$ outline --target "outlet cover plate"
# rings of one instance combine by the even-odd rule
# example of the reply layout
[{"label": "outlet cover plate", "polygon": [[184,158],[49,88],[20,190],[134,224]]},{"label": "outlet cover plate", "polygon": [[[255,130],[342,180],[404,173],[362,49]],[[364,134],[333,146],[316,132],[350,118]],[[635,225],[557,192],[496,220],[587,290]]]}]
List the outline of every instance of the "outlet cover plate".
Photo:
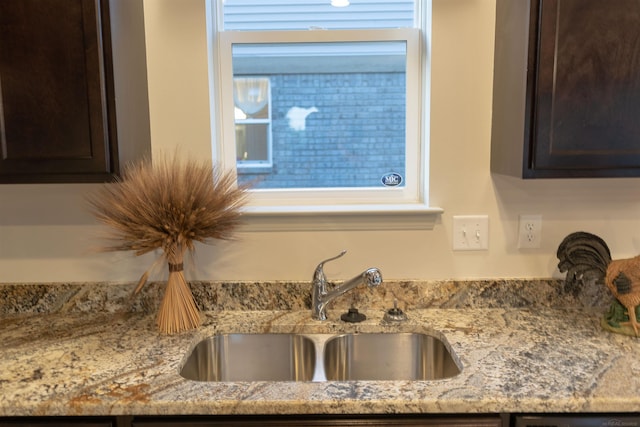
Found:
[{"label": "outlet cover plate", "polygon": [[535,215],[530,214],[528,215],[519,215],[518,236],[518,249],[535,249],[541,247],[542,233],[542,215],[537,214]]},{"label": "outlet cover plate", "polygon": [[452,245],[454,251],[467,251],[488,250],[489,230],[489,222],[488,215],[458,215],[453,217],[453,238]]}]

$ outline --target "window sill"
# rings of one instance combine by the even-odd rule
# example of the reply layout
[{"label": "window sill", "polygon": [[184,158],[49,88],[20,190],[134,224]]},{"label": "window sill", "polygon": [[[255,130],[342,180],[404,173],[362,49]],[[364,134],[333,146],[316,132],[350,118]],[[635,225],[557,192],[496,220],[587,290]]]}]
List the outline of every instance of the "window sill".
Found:
[{"label": "window sill", "polygon": [[244,220],[240,231],[305,231],[370,230],[432,230],[443,212],[441,208],[418,205],[329,205],[327,206],[303,206],[269,207],[263,206],[245,207],[244,212]]}]

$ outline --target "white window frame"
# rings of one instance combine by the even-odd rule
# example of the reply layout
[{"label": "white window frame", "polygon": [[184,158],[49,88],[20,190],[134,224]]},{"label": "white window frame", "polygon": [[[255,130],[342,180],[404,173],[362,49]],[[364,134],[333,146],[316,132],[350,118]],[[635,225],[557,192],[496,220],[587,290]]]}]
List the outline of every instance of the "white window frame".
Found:
[{"label": "white window frame", "polygon": [[422,31],[414,28],[372,30],[245,31],[217,31],[219,24],[213,16],[221,16],[221,2],[213,0],[209,15],[212,40],[211,76],[212,86],[211,97],[214,129],[213,160],[226,169],[236,170],[235,136],[235,118],[233,112],[233,89],[232,44],[393,41],[405,41],[407,46],[407,84],[405,185],[400,188],[293,189],[250,189],[249,205],[245,209],[248,230],[327,230],[432,229],[443,210],[429,205],[428,169],[429,163],[428,137],[429,123],[428,103],[430,91],[429,58],[426,53],[427,37],[423,34],[430,34],[430,0],[422,0],[417,3],[429,5],[418,9]]}]

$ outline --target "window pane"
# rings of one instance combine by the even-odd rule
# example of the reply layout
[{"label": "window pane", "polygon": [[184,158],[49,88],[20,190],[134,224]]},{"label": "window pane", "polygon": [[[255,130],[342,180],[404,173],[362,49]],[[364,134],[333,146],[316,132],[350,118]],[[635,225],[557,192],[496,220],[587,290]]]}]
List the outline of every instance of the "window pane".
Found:
[{"label": "window pane", "polygon": [[279,43],[233,45],[233,65],[234,79],[259,72],[268,78],[270,87],[271,139],[266,126],[260,128],[263,134],[244,125],[241,132],[236,129],[238,160],[253,160],[250,142],[257,147],[268,147],[271,140],[271,153],[272,169],[254,174],[244,168],[239,177],[240,182],[251,181],[256,188],[313,188],[378,187],[403,186],[405,173],[406,115],[406,47],[404,42],[384,42],[317,43],[312,45]]},{"label": "window pane", "polygon": [[262,164],[269,161],[268,148],[268,124],[236,124],[236,149],[238,166],[242,166],[244,162],[259,162]]},{"label": "window pane", "polygon": [[241,120],[259,118],[264,119],[268,118],[269,96],[269,81],[267,78],[253,77],[245,77],[241,78],[234,78],[234,86],[233,90],[235,107],[237,108],[235,116],[237,120]]},{"label": "window pane", "polygon": [[225,0],[223,4],[224,30],[304,30],[316,28],[321,29],[355,29],[410,28],[414,27],[414,0],[350,0],[348,7],[333,7],[330,0]]}]

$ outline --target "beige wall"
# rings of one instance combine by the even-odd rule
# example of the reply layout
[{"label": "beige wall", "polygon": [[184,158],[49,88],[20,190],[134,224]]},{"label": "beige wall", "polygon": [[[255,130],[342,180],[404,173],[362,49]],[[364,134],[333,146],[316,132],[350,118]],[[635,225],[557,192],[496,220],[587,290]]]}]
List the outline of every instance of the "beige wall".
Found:
[{"label": "beige wall", "polygon": [[[195,268],[189,272],[191,278],[219,280],[309,280],[316,262],[347,248],[349,255],[326,268],[332,278],[346,278],[369,266],[379,266],[387,279],[420,279],[534,277],[557,277],[555,252],[559,242],[568,233],[580,229],[598,233],[610,244],[614,258],[640,254],[640,185],[637,179],[565,180],[528,181],[489,174],[493,81],[494,0],[434,0],[433,21],[431,147],[431,203],[446,210],[433,231],[283,232],[240,233],[236,242],[221,242],[197,248]],[[93,187],[89,185],[0,185],[0,282],[25,281],[51,281],[136,280],[154,258],[137,259],[128,254],[93,254],[93,237],[99,230],[83,208],[82,196]],[[177,146],[195,156],[211,156],[207,45],[204,0],[144,0],[144,16],[147,49],[149,113],[152,149],[155,154]],[[451,220],[453,215],[488,214],[490,219],[489,251],[478,252],[453,252],[451,248]],[[518,214],[543,214],[543,241],[541,249],[520,250],[515,247]],[[120,132],[124,135],[135,134],[139,128],[129,122]],[[118,106],[126,104],[131,92],[119,92]],[[145,126],[143,116],[138,126]]]}]

